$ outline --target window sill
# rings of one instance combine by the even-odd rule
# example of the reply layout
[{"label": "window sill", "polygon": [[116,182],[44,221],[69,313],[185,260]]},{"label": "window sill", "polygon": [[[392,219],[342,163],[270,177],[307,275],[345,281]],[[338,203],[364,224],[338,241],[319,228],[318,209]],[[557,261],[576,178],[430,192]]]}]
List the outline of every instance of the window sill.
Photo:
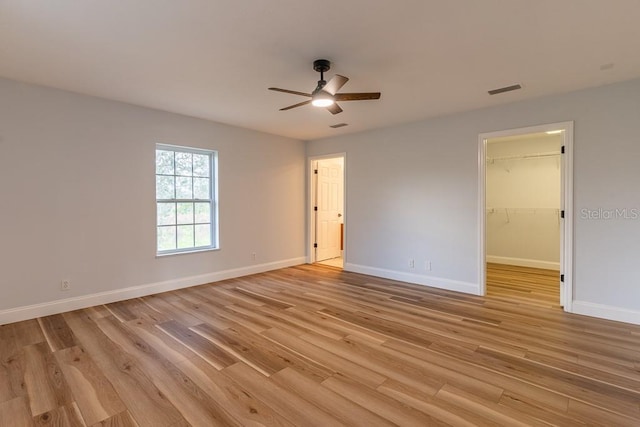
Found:
[{"label": "window sill", "polygon": [[179,251],[173,252],[160,253],[156,253],[156,258],[162,258],[171,256],[184,255],[198,253],[215,251],[219,251],[221,249],[217,247],[208,247],[210,248],[205,248],[190,250]]}]

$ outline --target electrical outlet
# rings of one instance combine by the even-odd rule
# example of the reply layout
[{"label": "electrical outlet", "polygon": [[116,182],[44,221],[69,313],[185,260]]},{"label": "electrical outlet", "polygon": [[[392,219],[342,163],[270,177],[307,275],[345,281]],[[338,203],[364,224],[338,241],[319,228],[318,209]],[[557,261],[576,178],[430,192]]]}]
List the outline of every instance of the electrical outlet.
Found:
[{"label": "electrical outlet", "polygon": [[409,259],[408,263],[409,267],[409,268],[413,268],[415,267],[415,263],[414,259]]},{"label": "electrical outlet", "polygon": [[62,291],[66,291],[70,290],[71,287],[70,280],[62,280],[60,284],[60,290]]},{"label": "electrical outlet", "polygon": [[425,270],[427,271],[431,271],[432,267],[431,262],[430,260],[426,260],[425,265]]}]

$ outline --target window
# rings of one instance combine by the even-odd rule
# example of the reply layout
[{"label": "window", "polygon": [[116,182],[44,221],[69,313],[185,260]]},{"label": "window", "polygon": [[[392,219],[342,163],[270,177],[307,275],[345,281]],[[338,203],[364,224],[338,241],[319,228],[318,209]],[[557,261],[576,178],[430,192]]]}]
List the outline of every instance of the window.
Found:
[{"label": "window", "polygon": [[158,144],[156,148],[156,193],[157,215],[157,254],[161,255],[211,249],[217,248],[217,217],[216,186],[217,152]]}]

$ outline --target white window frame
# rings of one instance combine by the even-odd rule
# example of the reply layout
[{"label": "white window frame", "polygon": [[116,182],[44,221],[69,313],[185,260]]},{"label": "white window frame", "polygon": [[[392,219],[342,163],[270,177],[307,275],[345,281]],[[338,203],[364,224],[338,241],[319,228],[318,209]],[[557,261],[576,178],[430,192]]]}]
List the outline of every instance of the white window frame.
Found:
[{"label": "white window frame", "polygon": [[[154,181],[156,197],[155,221],[156,249],[156,256],[163,256],[198,252],[215,250],[219,249],[218,201],[218,151],[159,143],[156,143],[154,153]],[[167,151],[171,151],[175,153],[187,153],[205,155],[209,156],[210,163],[209,168],[210,172],[209,181],[210,194],[208,199],[197,199],[193,197],[190,199],[175,199],[176,193],[173,199],[158,199],[157,188],[157,176],[172,176],[177,177],[175,169],[173,175],[168,175],[158,174],[155,166],[157,153],[158,150]],[[173,203],[188,202],[209,202],[210,206],[211,244],[206,246],[196,246],[185,248],[178,248],[176,243],[176,249],[162,250],[158,249],[159,240],[158,235],[159,228],[165,226],[159,224],[158,211],[159,204],[168,202]],[[193,225],[197,224],[194,219]]]}]

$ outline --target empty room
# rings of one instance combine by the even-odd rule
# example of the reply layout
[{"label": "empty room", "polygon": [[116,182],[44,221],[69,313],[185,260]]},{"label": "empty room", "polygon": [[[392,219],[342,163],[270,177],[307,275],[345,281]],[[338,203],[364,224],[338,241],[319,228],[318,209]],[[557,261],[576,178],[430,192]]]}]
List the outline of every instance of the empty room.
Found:
[{"label": "empty room", "polygon": [[640,426],[640,54],[640,4],[635,0],[540,0],[258,1],[46,1],[0,0],[0,426],[495,426]]}]

